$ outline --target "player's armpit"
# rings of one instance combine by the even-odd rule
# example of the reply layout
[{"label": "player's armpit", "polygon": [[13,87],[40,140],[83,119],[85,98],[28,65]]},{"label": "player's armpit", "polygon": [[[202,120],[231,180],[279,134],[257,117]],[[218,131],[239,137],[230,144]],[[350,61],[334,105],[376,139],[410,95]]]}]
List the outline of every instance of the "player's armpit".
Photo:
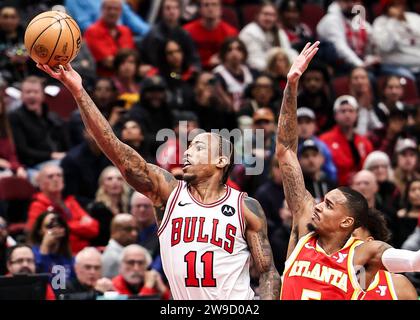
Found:
[{"label": "player's armpit", "polygon": [[266,218],[263,210],[257,200],[249,197],[245,197],[244,202],[244,213],[246,224],[246,239],[255,265],[260,275],[259,281],[260,297],[265,300],[278,300],[280,295],[280,288],[281,282],[280,277],[274,265],[271,247],[267,235],[267,227]]}]

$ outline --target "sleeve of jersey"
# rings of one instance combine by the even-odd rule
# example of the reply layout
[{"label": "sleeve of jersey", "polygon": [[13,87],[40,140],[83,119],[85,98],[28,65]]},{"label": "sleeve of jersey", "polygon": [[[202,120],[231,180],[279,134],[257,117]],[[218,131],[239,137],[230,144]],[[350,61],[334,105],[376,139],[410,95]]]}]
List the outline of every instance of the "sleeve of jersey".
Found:
[{"label": "sleeve of jersey", "polygon": [[385,250],[382,256],[382,262],[384,266],[388,271],[397,273],[398,272],[420,272],[420,251],[413,251],[398,249],[392,248]]}]

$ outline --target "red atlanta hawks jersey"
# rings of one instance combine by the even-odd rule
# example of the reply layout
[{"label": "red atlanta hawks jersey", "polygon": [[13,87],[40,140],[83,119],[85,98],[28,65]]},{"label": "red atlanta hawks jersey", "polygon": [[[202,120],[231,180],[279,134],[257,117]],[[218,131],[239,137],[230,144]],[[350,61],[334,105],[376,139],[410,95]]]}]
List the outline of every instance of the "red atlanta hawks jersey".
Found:
[{"label": "red atlanta hawks jersey", "polygon": [[361,298],[362,291],[357,280],[353,264],[354,249],[363,242],[352,237],[347,242],[339,251],[331,255],[326,254],[324,250],[317,244],[317,235],[311,232],[300,239],[296,247],[286,262],[283,277],[283,282],[281,294],[281,300],[356,300]]},{"label": "red atlanta hawks jersey", "polygon": [[158,231],[163,268],[169,282],[173,298],[179,300],[204,300],[235,299],[242,300],[253,299],[254,293],[250,286],[250,277],[249,273],[250,253],[244,237],[245,225],[242,203],[244,194],[226,185],[226,194],[216,202],[209,204],[203,204],[191,195],[186,182],[179,182],[178,186],[170,195],[161,225]]},{"label": "red atlanta hawks jersey", "polygon": [[379,270],[376,275],[374,279],[366,291],[361,300],[398,300],[397,296],[392,279],[392,275],[388,272],[384,270]]}]

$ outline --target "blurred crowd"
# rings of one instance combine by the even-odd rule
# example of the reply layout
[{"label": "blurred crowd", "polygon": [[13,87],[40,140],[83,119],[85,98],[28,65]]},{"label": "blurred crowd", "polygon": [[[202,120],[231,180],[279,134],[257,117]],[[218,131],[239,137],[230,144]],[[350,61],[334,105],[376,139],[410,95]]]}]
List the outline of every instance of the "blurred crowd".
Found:
[{"label": "blurred crowd", "polygon": [[[66,88],[37,69],[23,45],[25,27],[35,15],[50,9],[66,12],[76,20],[83,34],[82,49],[71,65],[81,74],[85,87],[120,139],[138,152],[142,157],[182,178],[182,154],[186,146],[181,139],[187,135],[191,139],[197,129],[254,130],[235,143],[235,151],[240,157],[228,180],[229,185],[254,197],[261,203],[268,221],[268,232],[277,270],[282,274],[290,232],[291,215],[284,200],[281,175],[274,153],[277,120],[288,71],[294,59],[308,41],[321,40],[320,50],[301,79],[297,109],[299,140],[298,155],[308,190],[318,202],[335,186],[348,185],[362,193],[371,207],[383,213],[392,232],[391,244],[398,248],[420,250],[420,164],[419,160],[420,110],[420,2],[400,0],[306,0],[278,0],[273,2],[253,0],[39,0],[0,1],[0,275],[50,273],[55,265],[65,266],[66,288],[47,288],[47,299],[96,299],[111,290],[127,296],[170,299],[170,293],[162,267],[153,205],[149,199],[128,186],[85,129],[76,105]],[[175,135],[165,141],[156,140],[157,133],[164,128],[172,129]],[[250,175],[246,171],[258,162],[264,164],[262,174]],[[420,293],[420,274],[409,274],[410,279]],[[264,140],[257,143],[256,129],[262,129]]]}]

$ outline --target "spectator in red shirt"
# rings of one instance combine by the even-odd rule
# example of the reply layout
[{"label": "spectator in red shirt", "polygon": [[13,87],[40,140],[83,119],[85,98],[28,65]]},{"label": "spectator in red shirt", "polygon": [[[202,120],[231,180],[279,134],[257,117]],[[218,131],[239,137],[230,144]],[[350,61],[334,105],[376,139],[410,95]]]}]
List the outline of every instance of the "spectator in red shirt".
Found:
[{"label": "spectator in red shirt", "polygon": [[152,259],[148,251],[144,248],[136,244],[125,247],[122,253],[121,258],[120,274],[112,280],[115,290],[120,294],[128,295],[151,296],[157,295],[164,300],[168,300],[170,297],[170,290],[164,283],[159,273],[154,270],[147,271],[148,266],[152,263]]},{"label": "spectator in red shirt", "polygon": [[325,142],[331,151],[334,162],[337,168],[339,185],[348,185],[352,176],[362,168],[364,160],[373,149],[371,142],[365,137],[355,133],[355,125],[357,121],[358,113],[358,104],[354,97],[346,95],[338,97],[333,108],[336,125],[330,130],[321,135],[320,139]]},{"label": "spectator in red shirt", "polygon": [[[7,268],[10,276],[20,275],[27,274],[36,274],[35,257],[33,252],[30,246],[26,245],[19,244],[12,247],[9,250],[7,258]],[[50,285],[48,283],[46,290],[46,300],[55,300],[55,295]]]},{"label": "spectator in red shirt", "polygon": [[72,253],[75,254],[88,245],[90,240],[98,235],[99,229],[98,222],[89,216],[87,212],[83,209],[74,197],[70,195],[64,198],[62,194],[64,187],[63,172],[59,166],[52,164],[48,164],[41,169],[38,178],[39,188],[41,192],[35,194],[28,212],[27,230],[31,230],[32,226],[39,215],[46,211],[53,211],[61,215],[68,224],[70,231],[70,245]]},{"label": "spectator in red shirt", "polygon": [[218,56],[218,53],[225,38],[235,36],[239,33],[236,29],[227,23],[221,20],[222,16],[222,8],[220,0],[200,0],[200,4],[199,11],[201,18],[187,24],[184,28],[191,36],[198,50],[202,66],[207,70],[211,69],[220,63]]},{"label": "spectator in red shirt", "polygon": [[87,29],[84,35],[87,44],[92,54],[98,65],[97,74],[104,76],[112,75],[114,60],[117,51],[122,48],[135,48],[133,36],[131,31],[128,27],[118,24],[122,11],[122,0],[105,0],[102,2],[101,13],[101,18]]}]

